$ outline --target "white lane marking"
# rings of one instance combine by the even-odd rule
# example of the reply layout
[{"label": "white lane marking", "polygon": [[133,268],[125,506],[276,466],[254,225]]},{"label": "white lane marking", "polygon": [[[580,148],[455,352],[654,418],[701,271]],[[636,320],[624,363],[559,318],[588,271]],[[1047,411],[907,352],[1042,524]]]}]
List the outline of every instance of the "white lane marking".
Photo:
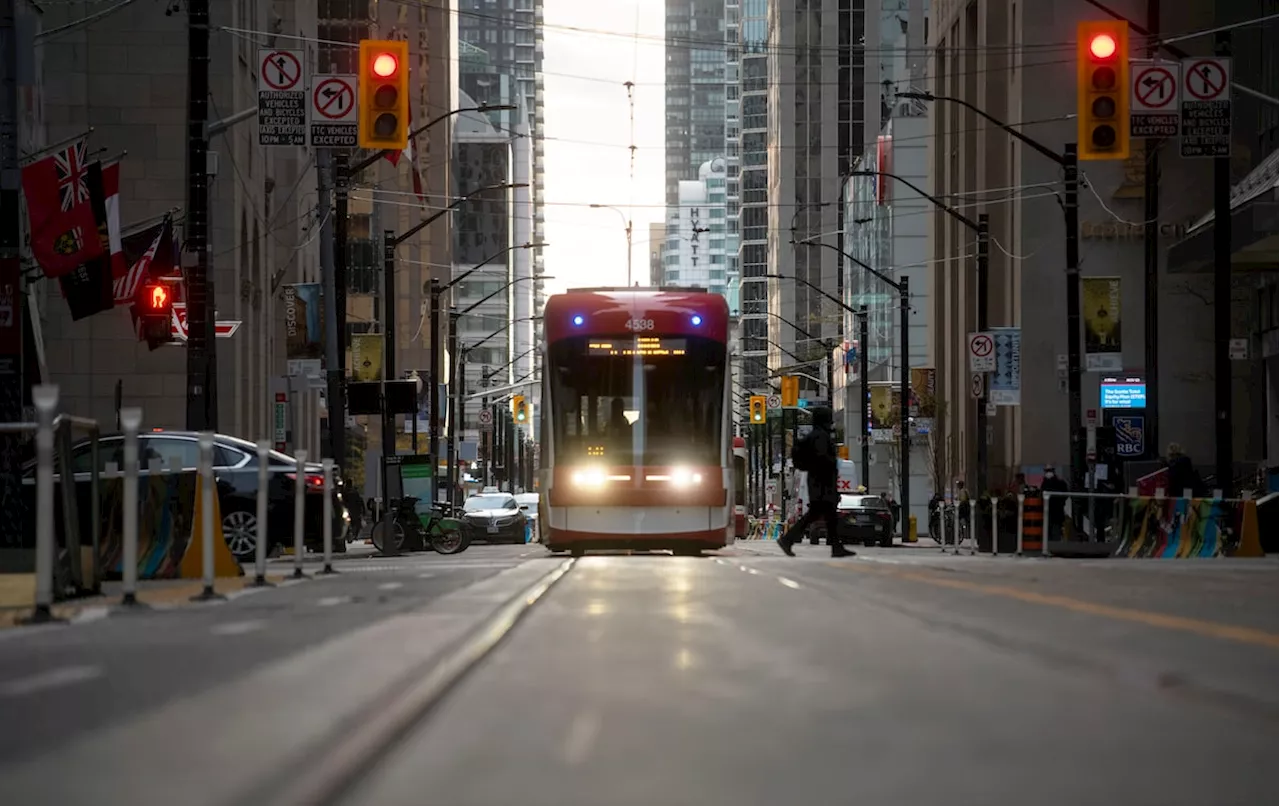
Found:
[{"label": "white lane marking", "polygon": [[714,558],[714,562],[718,564],[724,565],[728,564],[724,559],[720,558],[716,557],[718,558]]},{"label": "white lane marking", "polygon": [[578,714],[571,725],[563,747],[563,753],[564,761],[569,765],[578,765],[585,761],[600,727],[600,717],[594,712],[589,711]]},{"label": "white lane marking", "polygon": [[226,594],[227,601],[230,601],[247,596],[261,593],[269,589],[265,587],[246,587],[239,590],[230,592]]},{"label": "white lane marking", "polygon": [[68,685],[90,681],[103,676],[105,672],[101,666],[69,666],[51,670],[25,678],[9,681],[0,685],[0,696],[13,697],[23,696]]},{"label": "white lane marking", "polygon": [[325,597],[317,600],[316,605],[323,607],[330,607],[350,603],[352,600],[350,596],[332,596],[330,597]]},{"label": "white lane marking", "polygon": [[436,575],[433,573],[424,573],[418,575],[418,578],[423,579],[433,578]]},{"label": "white lane marking", "polygon": [[107,618],[111,612],[110,606],[95,606],[86,608],[71,618],[70,622],[74,624],[85,624],[95,622]]},{"label": "white lane marking", "polygon": [[752,575],[756,575],[760,573],[757,569],[744,565],[740,565],[739,568],[742,571]]},{"label": "white lane marking", "polygon": [[389,583],[384,583],[378,586],[378,589],[381,590],[388,591],[397,589],[403,587],[403,583],[397,582],[387,582]]},{"label": "white lane marking", "polygon": [[794,589],[800,589],[801,586],[795,581],[785,577],[778,577],[778,581],[785,586]]},{"label": "white lane marking", "polygon": [[216,635],[223,635],[227,636],[240,635],[263,629],[266,625],[266,622],[261,620],[249,620],[251,621],[232,622],[214,625],[210,630],[211,634]]}]

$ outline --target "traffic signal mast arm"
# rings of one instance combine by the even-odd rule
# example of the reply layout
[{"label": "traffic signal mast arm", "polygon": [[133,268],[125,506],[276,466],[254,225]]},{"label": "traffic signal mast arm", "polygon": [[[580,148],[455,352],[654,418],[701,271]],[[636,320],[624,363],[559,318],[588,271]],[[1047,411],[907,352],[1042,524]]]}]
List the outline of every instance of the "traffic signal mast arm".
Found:
[{"label": "traffic signal mast arm", "polygon": [[913,92],[898,92],[895,97],[926,101],[943,101],[958,104],[1003,130],[1011,136],[1060,165],[1064,165],[1066,161],[1061,153],[1056,152],[1038,141],[1015,128],[1003,122],[976,106],[962,99],[946,96],[938,96],[928,92]]},{"label": "traffic signal mast arm", "polygon": [[456,199],[444,208],[437,211],[403,233],[391,239],[390,244],[393,248],[399,245],[474,196],[491,190],[524,188],[528,187],[528,183],[505,183],[479,188],[463,196]]},{"label": "traffic signal mast arm", "polygon": [[[446,120],[455,115],[470,112],[511,111],[517,108],[513,105],[486,105],[482,104],[478,106],[462,108],[449,111],[429,121],[425,124],[411,131],[408,136],[410,140],[425,132],[441,122]],[[347,169],[348,175],[354,175],[373,165],[379,160],[395,152],[389,149],[381,149],[353,164]],[[252,115],[256,115],[258,109],[254,107],[246,111]]]}]

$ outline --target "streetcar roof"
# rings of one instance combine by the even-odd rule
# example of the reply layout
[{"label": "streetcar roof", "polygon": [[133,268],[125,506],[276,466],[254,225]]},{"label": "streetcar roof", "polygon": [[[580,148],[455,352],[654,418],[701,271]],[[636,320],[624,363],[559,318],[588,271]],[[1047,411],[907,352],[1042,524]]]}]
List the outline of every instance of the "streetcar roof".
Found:
[{"label": "streetcar roof", "polygon": [[585,335],[624,335],[631,333],[673,337],[694,336],[727,342],[729,334],[729,311],[725,297],[698,289],[601,288],[597,289],[574,289],[548,298],[543,314],[544,331],[548,342]]}]

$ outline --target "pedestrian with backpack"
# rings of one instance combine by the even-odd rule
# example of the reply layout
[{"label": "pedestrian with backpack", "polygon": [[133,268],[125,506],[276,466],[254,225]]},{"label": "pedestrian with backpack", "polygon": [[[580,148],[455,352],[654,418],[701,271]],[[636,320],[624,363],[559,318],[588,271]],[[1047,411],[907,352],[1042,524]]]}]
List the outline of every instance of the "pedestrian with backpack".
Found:
[{"label": "pedestrian with backpack", "polygon": [[778,541],[779,547],[789,556],[794,556],[793,545],[803,539],[811,524],[821,519],[825,525],[833,557],[854,556],[855,552],[846,549],[839,537],[837,506],[839,499],[837,484],[837,450],[833,431],[831,410],[824,407],[812,408],[812,430],[793,446],[791,456],[793,468],[806,473],[809,502],[808,510]]}]

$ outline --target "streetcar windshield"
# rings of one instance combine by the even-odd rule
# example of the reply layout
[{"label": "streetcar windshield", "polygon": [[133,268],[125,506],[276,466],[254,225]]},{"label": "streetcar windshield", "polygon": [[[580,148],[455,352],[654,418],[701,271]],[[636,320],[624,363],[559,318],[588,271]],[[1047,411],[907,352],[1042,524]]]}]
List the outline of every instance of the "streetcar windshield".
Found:
[{"label": "streetcar windshield", "polygon": [[656,335],[613,337],[586,336],[567,339],[549,345],[547,371],[553,421],[552,426],[558,461],[594,459],[609,465],[719,465],[722,460],[722,438],[726,352],[723,342],[697,337],[666,338]]}]

